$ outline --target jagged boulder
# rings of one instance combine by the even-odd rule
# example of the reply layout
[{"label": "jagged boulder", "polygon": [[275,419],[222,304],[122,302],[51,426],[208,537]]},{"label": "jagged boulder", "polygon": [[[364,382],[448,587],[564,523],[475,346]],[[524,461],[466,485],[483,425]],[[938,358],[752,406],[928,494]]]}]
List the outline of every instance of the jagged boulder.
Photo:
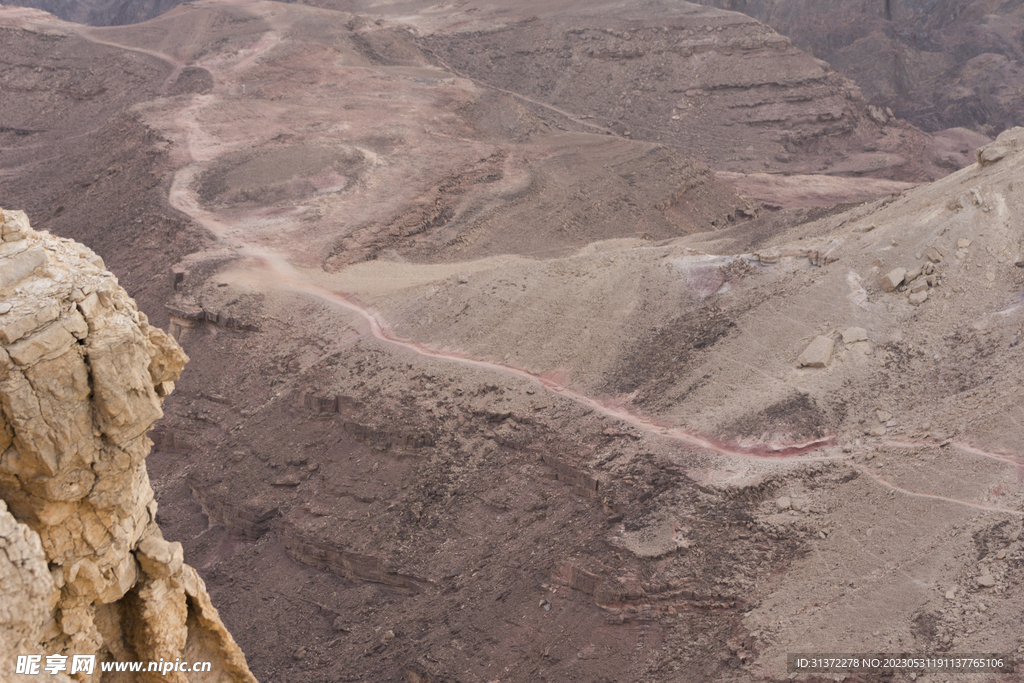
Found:
[{"label": "jagged boulder", "polygon": [[[182,559],[180,544],[165,542],[155,521],[156,505],[144,463],[152,443],[145,433],[162,414],[161,405],[188,359],[177,344],[149,322],[95,254],[79,243],[32,230],[24,213],[0,210],[0,467],[0,539],[6,551],[0,557],[0,680],[14,680],[17,655],[96,655],[98,661],[210,661],[212,671],[199,673],[138,674],[136,681],[254,681],[243,656],[211,604],[202,580]],[[77,680],[101,681],[100,665],[93,673]]]}]

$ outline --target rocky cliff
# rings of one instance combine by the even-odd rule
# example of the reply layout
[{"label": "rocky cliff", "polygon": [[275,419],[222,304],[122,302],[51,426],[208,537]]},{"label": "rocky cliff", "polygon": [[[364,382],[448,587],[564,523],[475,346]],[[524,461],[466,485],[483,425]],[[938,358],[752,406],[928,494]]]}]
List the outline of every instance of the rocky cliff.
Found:
[{"label": "rocky cliff", "polygon": [[[155,520],[156,505],[144,462],[152,444],[145,433],[160,416],[163,397],[170,393],[187,359],[176,343],[147,320],[97,255],[78,243],[31,230],[25,213],[0,210],[0,493],[0,629],[0,680],[16,680],[17,655],[97,655],[97,661],[211,662],[210,673],[133,674],[131,680],[193,681],[255,681],[239,648],[224,627],[195,569],[183,563],[181,545],[165,541]],[[75,680],[119,680],[97,666],[91,675],[76,674]],[[52,680],[69,680],[70,666]]]},{"label": "rocky cliff", "polygon": [[991,134],[1019,124],[1024,108],[1022,59],[1024,55],[1024,4],[997,0],[891,0],[872,2],[861,0],[697,0],[702,4],[746,13],[791,38],[794,45],[822,59],[861,87],[865,99],[930,132],[961,125]]}]

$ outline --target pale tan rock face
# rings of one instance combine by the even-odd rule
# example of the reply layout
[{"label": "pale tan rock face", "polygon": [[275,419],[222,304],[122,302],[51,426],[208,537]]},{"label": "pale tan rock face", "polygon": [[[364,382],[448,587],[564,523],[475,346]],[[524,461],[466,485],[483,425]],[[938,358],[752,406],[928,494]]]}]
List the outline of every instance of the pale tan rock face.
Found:
[{"label": "pale tan rock face", "polygon": [[[19,680],[14,668],[18,654],[98,655],[97,660],[211,661],[212,672],[148,674],[155,681],[255,681],[240,650],[223,626],[200,578],[183,560],[180,544],[165,542],[155,521],[156,506],[144,462],[152,444],[145,433],[162,414],[160,405],[188,360],[175,341],[149,323],[95,254],[76,242],[33,231],[22,211],[0,211],[0,425],[0,543],[6,552],[0,554],[0,680]],[[99,665],[92,676],[75,676],[75,681],[102,681]],[[147,681],[147,674],[136,674],[134,680]]]}]

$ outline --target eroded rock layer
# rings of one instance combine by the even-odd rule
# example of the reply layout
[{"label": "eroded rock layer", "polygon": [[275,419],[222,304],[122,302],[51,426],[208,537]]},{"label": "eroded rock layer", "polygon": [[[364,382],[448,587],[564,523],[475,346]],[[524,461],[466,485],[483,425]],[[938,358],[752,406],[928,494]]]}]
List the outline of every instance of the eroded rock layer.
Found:
[{"label": "eroded rock layer", "polygon": [[[211,662],[211,672],[133,673],[133,681],[255,681],[241,652],[221,622],[195,569],[183,563],[182,545],[165,541],[155,520],[156,504],[144,463],[152,444],[145,433],[161,415],[162,398],[171,392],[187,358],[176,343],[148,321],[94,252],[73,241],[33,231],[23,211],[0,211],[0,532],[0,588],[6,597],[0,616],[0,679],[13,680],[18,655],[97,655],[97,661],[163,661]],[[91,675],[75,674],[78,681],[114,680],[97,665]],[[62,672],[50,680],[69,680]]]}]

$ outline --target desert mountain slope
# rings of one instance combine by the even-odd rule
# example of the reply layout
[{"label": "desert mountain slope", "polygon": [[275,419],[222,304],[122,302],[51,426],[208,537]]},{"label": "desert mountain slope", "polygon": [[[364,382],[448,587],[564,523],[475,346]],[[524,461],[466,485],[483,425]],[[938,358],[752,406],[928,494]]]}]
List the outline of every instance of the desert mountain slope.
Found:
[{"label": "desert mountain slope", "polygon": [[[704,234],[651,245],[625,241],[594,244],[570,258],[482,269],[471,277],[439,279],[375,298],[374,284],[386,282],[389,269],[408,274],[413,266],[383,263],[349,269],[343,287],[379,309],[398,335],[527,368],[538,375],[558,372],[590,392],[637,403],[648,413],[723,433],[754,422],[758,410],[790,400],[797,390],[823,411],[804,437],[829,432],[857,433],[875,403],[918,416],[909,422],[957,423],[957,431],[972,431],[957,412],[964,391],[1011,395],[1015,376],[995,372],[997,367],[1012,367],[1018,337],[1022,247],[1014,182],[1021,160],[1011,152],[996,165],[966,169],[935,183],[764,239],[753,239],[749,225],[731,237]],[[836,337],[838,364],[827,373],[794,369],[795,362],[810,340],[819,335]],[[894,293],[881,290],[881,277],[899,267],[919,275]],[[983,421],[971,438],[1005,438],[1003,449],[1015,438]],[[869,339],[844,346],[837,335],[847,328],[864,328]],[[1019,131],[1014,130],[986,149],[1017,150]],[[913,289],[928,293],[924,304],[908,301]],[[970,357],[983,351],[989,362],[972,364]],[[543,336],[530,334],[535,329],[551,330]]]},{"label": "desert mountain slope", "polygon": [[[102,58],[90,64],[103,88],[116,89],[121,64],[146,66],[145,83],[98,102],[81,137],[8,134],[0,190],[43,211],[42,225],[85,236],[161,316],[192,359],[151,434],[156,447],[148,462],[165,535],[182,543],[258,677],[269,680],[564,681],[784,680],[786,651],[1013,651],[1021,604],[1019,354],[1021,267],[1020,130],[991,145],[976,166],[967,133],[940,142],[966,169],[912,190],[906,181],[927,177],[940,138],[868,113],[845,81],[747,17],[686,4],[650,4],[647,18],[622,5],[424,8],[413,3],[325,8],[267,2],[192,2],[138,26],[85,29],[31,10],[0,10],[4,40],[38,60],[48,45],[88,44]],[[777,187],[830,199],[779,212],[762,210],[672,140],[629,135],[588,108],[608,110],[657,57],[688,83],[702,59],[745,83],[694,94],[708,109],[692,120],[732,148],[754,146],[749,158],[715,155],[746,183],[767,163],[836,174],[793,175]],[[17,71],[22,87],[0,107],[24,120],[73,121],[74,101],[56,118],[45,106],[64,92]],[[652,112],[677,84],[659,84],[622,114]],[[787,99],[781,119],[759,117],[747,98]],[[838,122],[819,119],[815,95],[844,112]],[[499,68],[487,55],[505,54],[534,71]],[[791,150],[774,137],[795,129],[809,134]],[[84,68],[56,50],[52,71]],[[701,29],[713,48],[685,53]],[[54,206],[73,206],[91,222],[73,222]],[[572,79],[592,95],[572,100]],[[864,205],[820,206],[870,196]]]},{"label": "desert mountain slope", "polygon": [[183,2],[183,0],[24,0],[16,4],[27,7],[31,7],[48,12],[66,21],[99,26],[130,24],[141,22],[152,18],[167,11]]},{"label": "desert mountain slope", "polygon": [[481,19],[443,24],[438,18],[413,24],[431,50],[455,71],[488,85],[510,90],[574,112],[621,135],[669,144],[723,171],[757,171],[820,172],[918,180],[936,176],[932,156],[922,153],[929,143],[919,132],[896,121],[888,130],[868,116],[858,88],[822,62],[793,47],[786,38],[740,14],[715,10],[687,3],[644,2],[553,6],[541,11],[489,15],[485,7]]},{"label": "desert mountain slope", "polygon": [[870,103],[891,108],[897,115],[928,131],[963,126],[997,132],[1022,122],[1021,80],[1024,76],[1021,61],[1024,51],[1021,34],[1024,10],[1019,3],[990,0],[923,2],[919,0],[895,0],[891,2],[809,2],[805,0],[750,2],[743,0],[701,0],[701,4],[744,12],[791,38],[795,45],[830,63],[837,70],[858,83]]}]

